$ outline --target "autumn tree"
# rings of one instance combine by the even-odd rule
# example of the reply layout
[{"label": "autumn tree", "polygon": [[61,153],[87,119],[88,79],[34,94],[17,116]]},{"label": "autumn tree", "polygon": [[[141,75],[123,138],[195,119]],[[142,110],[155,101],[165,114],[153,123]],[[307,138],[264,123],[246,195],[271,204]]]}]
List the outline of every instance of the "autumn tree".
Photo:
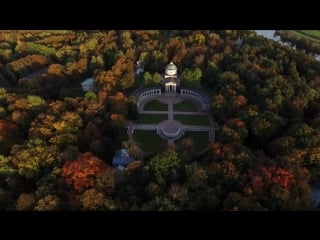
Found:
[{"label": "autumn tree", "polygon": [[169,189],[167,194],[168,194],[169,197],[173,199],[172,200],[176,201],[181,205],[182,205],[188,201],[188,189],[178,184],[172,184]]},{"label": "autumn tree", "polygon": [[35,116],[40,113],[43,112],[45,107],[45,103],[44,99],[39,96],[32,95],[28,95],[27,98],[27,102],[31,111],[32,111],[33,115],[34,116]]},{"label": "autumn tree", "polygon": [[196,152],[196,150],[193,139],[191,138],[183,138],[182,141],[182,147],[180,151],[181,151],[181,154],[180,154],[183,161],[187,162],[192,160]]},{"label": "autumn tree", "polygon": [[17,179],[17,170],[12,163],[12,158],[10,157],[6,157],[2,155],[0,155],[0,190],[2,190],[3,195],[7,196],[8,198],[6,191],[1,188],[13,190],[10,186],[13,181]]},{"label": "autumn tree", "polygon": [[123,114],[112,114],[110,117],[112,123],[114,127],[118,129],[119,130],[124,129],[125,125],[125,118]]},{"label": "autumn tree", "polygon": [[307,172],[301,168],[297,157],[280,157],[276,159],[276,161],[267,157],[262,153],[257,152],[255,155],[255,164],[247,170],[248,180],[245,189],[245,193],[249,196],[255,196],[260,202],[262,206],[270,210],[292,210],[303,209],[310,206],[310,190],[307,183],[310,176]]},{"label": "autumn tree", "polygon": [[19,129],[16,124],[6,120],[0,119],[0,152],[3,154],[8,154],[13,144],[14,144],[18,143],[20,135],[19,133]]},{"label": "autumn tree", "polygon": [[68,111],[64,113],[63,113],[60,120],[59,120],[52,125],[55,130],[55,136],[54,136],[49,140],[50,142],[55,144],[62,148],[70,144],[76,144],[78,140],[76,135],[78,132],[83,123],[81,118],[77,113],[69,111]]},{"label": "autumn tree", "polygon": [[98,210],[103,210],[104,208],[105,198],[104,194],[94,189],[87,189],[82,195],[80,200],[82,204],[84,210],[91,210],[89,211]]},{"label": "autumn tree", "polygon": [[94,123],[90,121],[88,123],[83,131],[81,131],[80,144],[81,147],[84,148],[88,149],[88,147],[92,145],[93,148],[97,150],[99,149],[99,143],[101,146],[102,137],[101,133],[97,127]]},{"label": "autumn tree", "polygon": [[226,115],[226,111],[227,105],[228,104],[227,100],[222,94],[218,94],[213,97],[213,100],[211,106],[212,111],[216,119],[221,120],[225,119]]},{"label": "autumn tree", "polygon": [[127,149],[131,157],[132,156],[137,161],[142,160],[143,156],[143,153],[141,147],[132,139],[130,139],[122,142],[122,146],[126,149]]},{"label": "autumn tree", "polygon": [[285,119],[277,114],[274,113],[269,111],[266,111],[261,114],[253,118],[249,125],[249,129],[253,136],[255,136],[255,141],[256,139],[257,144],[263,144],[270,139],[274,137],[278,134],[281,133],[281,129],[286,125],[286,123]]},{"label": "autumn tree", "polygon": [[152,200],[148,202],[145,203],[141,208],[142,211],[177,211],[181,210],[181,209],[178,204],[174,203],[172,199],[164,196],[157,196]]},{"label": "autumn tree", "polygon": [[106,98],[114,89],[117,84],[115,74],[110,70],[108,71],[98,70],[94,72],[94,77],[98,86],[99,90],[98,94],[98,98],[102,101],[106,100]]},{"label": "autumn tree", "polygon": [[219,140],[223,143],[241,143],[241,139],[238,133],[234,130],[224,125],[224,126],[221,127],[219,132],[218,134]]},{"label": "autumn tree", "polygon": [[204,169],[203,169],[195,164],[190,164],[192,165],[187,165],[185,166],[186,178],[185,185],[187,188],[192,190],[201,188],[206,186],[207,175]]},{"label": "autumn tree", "polygon": [[112,169],[109,169],[97,175],[96,180],[96,186],[97,190],[98,190],[105,193],[107,195],[111,195],[114,193],[116,186],[116,179],[117,175],[116,170]]},{"label": "autumn tree", "polygon": [[54,115],[41,113],[31,122],[29,129],[29,137],[32,138],[39,138],[43,140],[48,140],[52,137],[54,136],[55,130],[53,126],[56,120],[56,118]]},{"label": "autumn tree", "polygon": [[121,92],[117,92],[114,96],[110,96],[109,98],[111,106],[112,112],[120,114],[122,114],[126,115],[127,113],[127,104],[128,98]]},{"label": "autumn tree", "polygon": [[60,200],[57,196],[53,195],[48,195],[43,198],[37,201],[36,206],[34,208],[35,211],[50,211],[59,210]]},{"label": "autumn tree", "polygon": [[28,211],[32,210],[36,202],[35,197],[33,194],[23,193],[21,194],[20,194],[17,201],[16,208],[19,211]]},{"label": "autumn tree", "polygon": [[200,86],[200,81],[202,78],[202,72],[200,68],[189,69],[187,68],[185,69],[184,69],[181,75],[181,81],[185,84],[189,86],[196,87]]},{"label": "autumn tree", "polygon": [[48,68],[48,74],[52,75],[58,78],[60,78],[65,80],[65,67],[63,65],[57,64],[51,64]]},{"label": "autumn tree", "polygon": [[67,185],[71,185],[76,191],[82,191],[86,189],[94,186],[94,181],[97,175],[105,171],[108,167],[108,165],[98,158],[94,156],[89,152],[81,154],[75,161],[65,163],[62,169],[62,175]]},{"label": "autumn tree", "polygon": [[48,146],[46,142],[40,139],[35,138],[27,141],[23,146],[12,152],[14,158],[13,162],[14,166],[18,169],[18,173],[28,179],[36,179],[40,176],[48,172],[53,169],[54,165],[57,163],[58,159],[56,158],[57,152],[56,146],[52,145]]},{"label": "autumn tree", "polygon": [[284,155],[289,155],[292,151],[295,145],[295,138],[294,138],[290,136],[281,136],[283,137],[276,138],[269,143],[268,148],[269,151],[268,151],[271,156]]},{"label": "autumn tree", "polygon": [[162,185],[166,185],[166,183],[171,183],[177,180],[179,176],[180,160],[177,153],[173,150],[169,150],[167,151],[159,154],[154,157],[146,164],[145,169],[147,171],[151,173],[154,177],[157,182],[158,183]]},{"label": "autumn tree", "polygon": [[236,192],[230,192],[226,198],[223,203],[223,210],[232,211],[266,211],[267,209],[263,207],[259,201],[258,201],[253,197],[249,197],[245,196],[240,193]]}]

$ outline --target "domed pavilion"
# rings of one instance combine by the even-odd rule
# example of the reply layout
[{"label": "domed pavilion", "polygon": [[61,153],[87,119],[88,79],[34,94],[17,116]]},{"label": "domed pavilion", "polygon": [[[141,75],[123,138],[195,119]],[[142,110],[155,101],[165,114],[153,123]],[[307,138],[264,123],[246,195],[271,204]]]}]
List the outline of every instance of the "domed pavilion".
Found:
[{"label": "domed pavilion", "polygon": [[171,63],[166,66],[165,73],[163,79],[162,88],[162,92],[169,93],[173,93],[180,92],[180,79],[178,78],[177,67],[173,62],[169,62]]}]

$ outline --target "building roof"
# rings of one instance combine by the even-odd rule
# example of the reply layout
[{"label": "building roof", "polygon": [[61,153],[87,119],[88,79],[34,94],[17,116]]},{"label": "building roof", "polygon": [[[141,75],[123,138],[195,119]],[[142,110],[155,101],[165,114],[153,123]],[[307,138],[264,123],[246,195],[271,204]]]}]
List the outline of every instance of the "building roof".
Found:
[{"label": "building roof", "polygon": [[177,70],[177,68],[175,64],[172,63],[174,62],[169,62],[171,63],[167,65],[166,68],[168,70]]},{"label": "building roof", "polygon": [[81,85],[84,86],[93,85],[94,83],[94,78],[92,77],[90,78],[89,78],[82,82]]},{"label": "building roof", "polygon": [[236,39],[236,44],[239,46],[241,46],[242,42],[242,37],[241,39],[239,35],[237,41]]},{"label": "building roof", "polygon": [[142,67],[144,67],[144,62],[140,61],[137,61],[137,66]]},{"label": "building roof", "polygon": [[116,166],[120,165],[125,166],[132,162],[134,159],[131,157],[130,156],[127,150],[125,149],[122,149],[118,150],[113,158],[112,164],[115,166]]}]

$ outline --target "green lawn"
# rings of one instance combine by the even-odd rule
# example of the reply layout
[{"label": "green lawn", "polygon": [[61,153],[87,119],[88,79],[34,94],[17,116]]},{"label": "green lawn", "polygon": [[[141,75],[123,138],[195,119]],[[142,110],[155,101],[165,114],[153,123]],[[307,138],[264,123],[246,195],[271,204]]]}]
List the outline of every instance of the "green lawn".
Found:
[{"label": "green lawn", "polygon": [[187,101],[183,101],[183,102],[176,104],[173,105],[173,110],[176,111],[195,112],[199,111],[198,110],[197,107],[193,102]]},{"label": "green lawn", "polygon": [[147,111],[168,111],[168,105],[160,102],[157,100],[153,100],[151,101],[146,104],[145,103],[144,110]]},{"label": "green lawn", "polygon": [[291,32],[296,34],[302,37],[304,37],[317,42],[320,42],[320,30],[292,30]]},{"label": "green lawn", "polygon": [[191,115],[174,115],[174,119],[186,125],[203,125],[208,126],[210,125],[209,118],[207,116],[199,115],[195,116]]},{"label": "green lawn", "polygon": [[168,119],[168,115],[166,114],[159,114],[155,115],[151,114],[140,114],[139,117],[140,118],[136,121],[133,122],[137,123],[154,124],[156,124],[160,122]]},{"label": "green lawn", "polygon": [[182,142],[184,138],[189,138],[193,139],[193,143],[196,149],[197,154],[198,153],[202,151],[207,147],[209,143],[208,138],[208,132],[196,132],[186,131],[183,137],[175,142],[175,145],[179,148],[183,147],[182,146]]},{"label": "green lawn", "polygon": [[134,137],[135,141],[139,143],[144,151],[149,151],[153,152],[160,148],[162,145],[167,143],[167,140],[164,139],[157,135],[156,131],[149,131],[139,130],[135,130],[134,133]]}]

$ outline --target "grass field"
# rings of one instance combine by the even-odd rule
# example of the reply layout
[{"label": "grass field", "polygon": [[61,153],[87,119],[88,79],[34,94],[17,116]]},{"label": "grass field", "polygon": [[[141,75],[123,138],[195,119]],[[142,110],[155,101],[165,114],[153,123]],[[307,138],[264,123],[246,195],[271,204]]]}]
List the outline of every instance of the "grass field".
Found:
[{"label": "grass field", "polygon": [[135,123],[140,123],[151,124],[155,124],[160,123],[160,122],[168,119],[168,115],[166,114],[159,114],[155,115],[151,114],[141,114],[140,113],[139,118]]},{"label": "grass field", "polygon": [[298,35],[320,43],[320,30],[291,30],[291,32]]},{"label": "grass field", "polygon": [[189,138],[193,139],[193,143],[196,149],[197,154],[198,153],[204,150],[208,145],[209,144],[208,139],[208,132],[192,132],[186,131],[183,137],[180,139],[176,141],[175,140],[175,145],[179,148],[183,147],[182,146],[182,144],[183,138]]},{"label": "grass field", "polygon": [[195,116],[191,115],[176,115],[175,114],[174,119],[186,125],[197,125],[208,126],[210,125],[209,118],[206,116],[199,115]]},{"label": "grass field", "polygon": [[145,151],[149,151],[153,152],[155,151],[164,144],[168,143],[167,142],[166,140],[157,135],[156,131],[151,131],[135,130],[134,134],[134,138],[136,142],[140,143],[143,150]]},{"label": "grass field", "polygon": [[168,105],[160,102],[157,100],[153,100],[151,101],[146,104],[145,103],[144,110],[147,111],[168,111]]},{"label": "grass field", "polygon": [[183,102],[176,104],[173,105],[173,110],[176,111],[195,112],[197,112],[198,111],[197,106],[193,103],[189,101],[183,101]]}]

